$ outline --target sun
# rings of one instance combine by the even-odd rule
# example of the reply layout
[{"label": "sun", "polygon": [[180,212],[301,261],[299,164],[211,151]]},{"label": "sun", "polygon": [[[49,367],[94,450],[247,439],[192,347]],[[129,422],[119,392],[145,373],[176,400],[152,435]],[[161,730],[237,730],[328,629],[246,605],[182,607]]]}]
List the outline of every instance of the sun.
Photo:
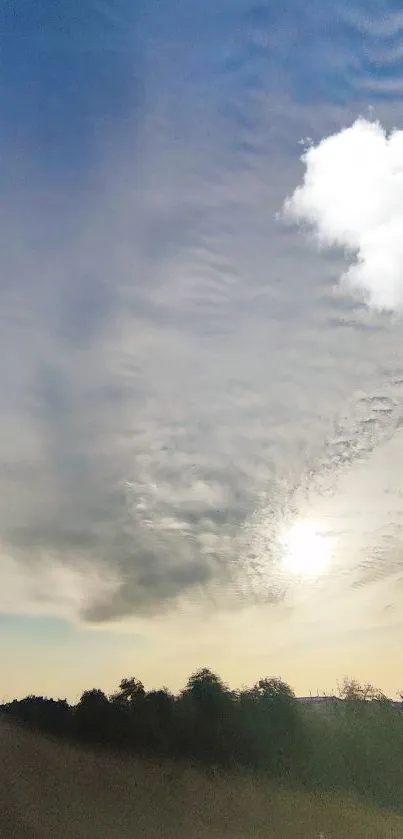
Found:
[{"label": "sun", "polygon": [[312,524],[305,522],[299,522],[290,527],[281,539],[282,553],[282,562],[286,570],[296,575],[307,576],[314,576],[323,572],[329,562],[330,554],[329,547],[326,538],[320,533],[316,529]]}]

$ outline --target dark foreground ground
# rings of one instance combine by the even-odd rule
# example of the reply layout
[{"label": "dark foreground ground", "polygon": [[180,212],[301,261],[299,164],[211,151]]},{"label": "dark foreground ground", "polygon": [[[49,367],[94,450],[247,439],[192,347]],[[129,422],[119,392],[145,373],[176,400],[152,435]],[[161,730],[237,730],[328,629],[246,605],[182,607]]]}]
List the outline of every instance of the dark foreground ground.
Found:
[{"label": "dark foreground ground", "polygon": [[386,839],[403,839],[403,816],[371,808],[352,799],[345,800],[339,796],[298,793],[280,789],[271,783],[245,776],[209,777],[193,769],[171,764],[134,761],[89,753],[65,744],[60,744],[0,721],[0,839],[134,839],[160,839],[164,837],[175,839],[258,839]]}]

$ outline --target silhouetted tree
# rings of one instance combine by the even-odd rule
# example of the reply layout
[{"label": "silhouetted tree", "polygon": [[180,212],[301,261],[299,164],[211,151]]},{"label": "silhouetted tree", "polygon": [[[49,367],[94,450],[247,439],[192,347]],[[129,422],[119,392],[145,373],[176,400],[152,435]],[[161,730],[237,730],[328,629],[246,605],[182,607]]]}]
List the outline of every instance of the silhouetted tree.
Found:
[{"label": "silhouetted tree", "polygon": [[141,738],[142,748],[148,753],[164,755],[168,755],[173,753],[175,744],[175,721],[174,717],[175,709],[175,697],[165,688],[157,690],[153,690],[145,694],[140,716],[142,725]]},{"label": "silhouetted tree", "polygon": [[112,716],[110,712],[110,704],[108,698],[102,690],[98,689],[91,689],[83,692],[79,701],[75,709],[76,731],[79,738],[88,741],[96,743],[107,743],[110,741],[113,728],[112,721]]},{"label": "silhouetted tree", "polygon": [[191,675],[180,697],[180,701],[182,749],[185,753],[190,749],[191,753],[198,758],[220,764],[229,764],[234,748],[232,737],[235,733],[234,727],[236,718],[235,707],[235,696],[218,676],[207,668],[202,668]]},{"label": "silhouetted tree", "polygon": [[345,700],[348,702],[361,702],[376,701],[383,702],[388,700],[385,694],[370,683],[365,683],[363,684],[358,681],[348,677],[344,677],[338,687],[338,694],[340,698]]},{"label": "silhouetted tree", "polygon": [[118,691],[111,695],[111,702],[114,710],[116,729],[119,733],[118,737],[119,741],[124,748],[136,753],[143,752],[145,747],[146,735],[144,724],[144,705],[146,696],[146,692],[143,683],[134,677],[121,679]]},{"label": "silhouetted tree", "polygon": [[72,719],[73,716],[71,708],[65,699],[54,700],[54,699],[41,696],[30,695],[20,700],[14,700],[6,705],[4,709],[8,716],[28,726],[55,736],[70,736],[73,730]]},{"label": "silhouetted tree", "polygon": [[144,699],[145,695],[145,689],[142,682],[134,677],[122,679],[119,686],[119,689],[111,698],[113,702],[132,703]]},{"label": "silhouetted tree", "polygon": [[274,773],[291,774],[293,763],[296,759],[297,752],[300,745],[300,719],[294,693],[286,683],[276,678],[266,678],[258,681],[253,688],[242,690],[239,696],[244,735],[244,750],[250,764],[260,766],[270,770]]}]

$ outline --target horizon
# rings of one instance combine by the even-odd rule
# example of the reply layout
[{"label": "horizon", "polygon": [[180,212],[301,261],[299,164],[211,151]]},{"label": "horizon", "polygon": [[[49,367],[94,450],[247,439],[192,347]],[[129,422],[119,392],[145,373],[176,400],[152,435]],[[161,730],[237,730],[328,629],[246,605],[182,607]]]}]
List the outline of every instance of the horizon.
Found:
[{"label": "horizon", "polygon": [[135,678],[144,688],[146,693],[158,690],[168,691],[173,697],[179,697],[189,681],[190,677],[205,670],[218,677],[224,689],[236,695],[257,685],[260,679],[272,679],[281,682],[291,688],[295,700],[307,702],[311,700],[332,700],[343,701],[347,699],[343,692],[343,685],[351,684],[355,685],[358,691],[369,691],[371,695],[367,695],[362,699],[378,701],[379,695],[395,705],[403,704],[403,690],[398,691],[394,696],[387,695],[371,682],[361,682],[350,676],[345,675],[337,680],[336,685],[329,691],[318,689],[310,689],[308,693],[302,694],[295,691],[292,685],[280,677],[266,674],[257,678],[254,682],[247,684],[243,682],[236,685],[227,683],[219,674],[206,665],[192,669],[181,685],[174,686],[155,682],[151,685],[146,685],[138,674],[123,677],[113,686],[108,688],[104,685],[97,684],[84,686],[74,695],[51,694],[44,692],[35,692],[31,691],[15,696],[4,694],[0,697],[0,707],[12,702],[34,697],[55,701],[66,701],[70,705],[74,706],[83,694],[90,690],[101,690],[107,698],[111,699],[124,678]]}]

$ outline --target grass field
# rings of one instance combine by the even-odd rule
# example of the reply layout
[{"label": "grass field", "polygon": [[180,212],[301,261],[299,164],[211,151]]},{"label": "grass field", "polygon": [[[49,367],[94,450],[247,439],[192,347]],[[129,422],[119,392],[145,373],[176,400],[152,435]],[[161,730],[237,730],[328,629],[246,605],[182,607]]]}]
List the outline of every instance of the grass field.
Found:
[{"label": "grass field", "polygon": [[403,816],[370,807],[353,799],[330,794],[311,794],[287,790],[269,782],[244,775],[210,776],[191,768],[170,763],[142,762],[85,752],[65,744],[56,743],[5,723],[0,723],[0,837],[7,839],[105,839],[159,839],[165,837],[192,839],[210,837],[225,839],[320,839],[395,839],[403,837]]}]

